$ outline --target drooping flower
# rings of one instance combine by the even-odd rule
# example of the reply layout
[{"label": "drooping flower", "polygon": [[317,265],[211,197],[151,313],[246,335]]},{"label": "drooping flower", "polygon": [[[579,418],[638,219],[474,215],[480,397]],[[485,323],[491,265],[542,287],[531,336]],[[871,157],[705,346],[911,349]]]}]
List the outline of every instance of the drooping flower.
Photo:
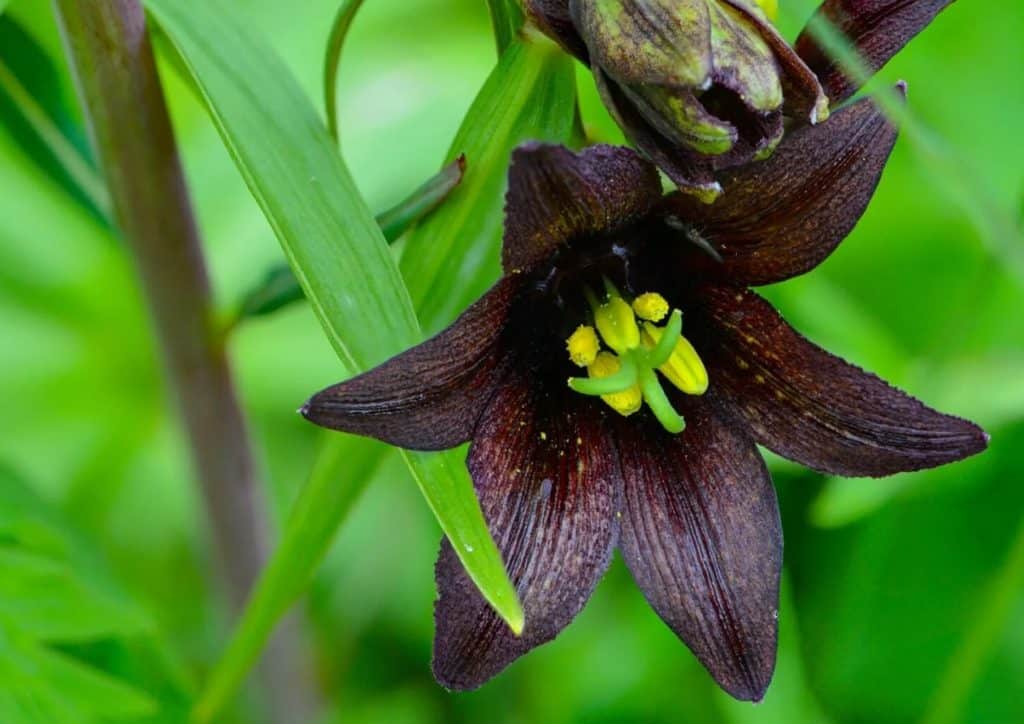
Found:
[{"label": "drooping flower", "polygon": [[[526,0],[525,5],[537,26],[591,68],[604,103],[629,139],[680,187],[709,202],[720,193],[719,171],[770,156],[787,128],[826,120],[830,103],[845,101],[857,87],[818,45],[806,29],[793,49],[781,38],[765,14],[766,0]],[[825,0],[816,19],[825,19],[846,35],[870,72],[878,69],[953,0]]]},{"label": "drooping flower", "polygon": [[434,675],[451,689],[475,689],[530,649],[554,638],[582,608],[618,548],[653,608],[733,697],[760,700],[774,671],[782,542],[776,496],[756,443],[818,471],[847,476],[882,476],[956,461],[985,449],[988,436],[973,423],[940,413],[805,340],[748,286],[783,281],[818,265],[852,229],[872,195],[897,134],[868,99],[839,110],[827,123],[789,133],[772,159],[726,173],[724,197],[710,206],[678,192],[663,198],[657,169],[629,149],[595,145],[576,155],[562,146],[527,144],[514,151],[507,195],[502,279],[444,332],[364,374],[321,391],[302,410],[315,423],[412,449],[437,450],[471,441],[467,464],[486,518],[523,604],[526,624],[521,637],[513,635],[477,592],[447,541],[438,559]]}]

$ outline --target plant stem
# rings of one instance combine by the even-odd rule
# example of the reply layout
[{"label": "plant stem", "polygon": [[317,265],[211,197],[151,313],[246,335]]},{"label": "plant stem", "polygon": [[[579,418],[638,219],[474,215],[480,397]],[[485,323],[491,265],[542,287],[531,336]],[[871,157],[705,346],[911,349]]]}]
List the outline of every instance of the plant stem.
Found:
[{"label": "plant stem", "polygon": [[[221,335],[216,332],[211,289],[178,153],[146,29],[145,16],[138,0],[54,0],[54,8],[113,206],[115,220],[134,257],[153,320],[168,377],[182,415],[195,472],[202,491],[232,608],[240,610],[265,560],[267,548],[264,511],[252,448]],[[282,721],[301,715],[292,680],[298,658],[294,643],[280,641],[267,660],[267,696],[276,718]]]}]

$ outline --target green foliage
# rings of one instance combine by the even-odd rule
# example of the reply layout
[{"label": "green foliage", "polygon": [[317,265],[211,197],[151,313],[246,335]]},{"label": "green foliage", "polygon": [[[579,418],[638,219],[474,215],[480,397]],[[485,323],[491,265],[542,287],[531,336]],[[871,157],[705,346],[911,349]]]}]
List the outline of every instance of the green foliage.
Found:
[{"label": "green foliage", "polygon": [[[76,198],[89,205],[102,219],[109,215],[109,199],[105,188],[88,155],[83,132],[74,121],[66,100],[60,93],[62,81],[55,66],[45,52],[17,22],[7,17],[0,17],[0,124],[5,125],[26,151]],[[35,95],[28,91],[27,86],[37,91]]]},{"label": "green foliage", "polygon": [[[1020,206],[1021,160],[1012,142],[1024,112],[1024,90],[1017,75],[1024,62],[1024,7],[1009,0],[955,4],[883,72],[878,85],[908,79],[913,117],[955,162],[932,162],[904,135],[867,214],[849,240],[815,274],[766,290],[792,323],[815,340],[941,408],[978,419],[994,436],[989,454],[946,470],[882,480],[827,480],[772,458],[783,505],[787,560],[778,673],[764,703],[754,708],[727,700],[645,604],[621,562],[616,562],[590,604],[568,631],[474,694],[451,696],[430,678],[432,567],[438,536],[435,520],[409,488],[404,464],[377,445],[312,430],[293,414],[308,394],[345,374],[306,304],[238,326],[228,345],[267,468],[275,519],[285,531],[251,617],[248,656],[253,657],[282,609],[314,578],[305,616],[317,680],[328,702],[324,721],[378,722],[753,722],[1007,722],[1024,720],[1021,561],[1022,390],[1024,303],[1013,235],[994,239],[988,209],[1009,220]],[[0,368],[0,457],[14,459],[48,500],[0,477],[0,722],[181,721],[222,654],[226,628],[209,537],[163,388],[131,270],[107,227],[76,197],[59,160],[14,126],[9,105],[0,112]],[[494,40],[486,5],[475,0],[366,2],[345,43],[345,67],[336,82],[344,154],[359,189],[374,209],[389,208],[437,170],[441,159],[467,152],[467,183],[406,239],[400,267],[424,330],[437,330],[495,279],[506,152],[519,137],[563,138],[570,130],[572,74],[578,75],[584,124],[591,139],[622,141],[582,68],[549,49],[516,41],[500,64],[535,82],[494,81]],[[185,78],[163,73],[220,303],[229,311],[282,256],[274,233]],[[172,5],[243,19],[268,58],[281,57],[290,81],[279,89],[258,73],[267,64],[231,60],[232,79],[256,88],[263,111],[234,130],[248,135],[299,106],[323,159],[301,151],[309,139],[276,149],[274,168],[335,166],[335,149],[313,107],[322,93],[323,49],[339,2],[221,1]],[[37,49],[30,57],[0,42],[0,57],[72,142],[84,138],[47,3],[0,2]],[[372,259],[392,263],[365,209],[347,202],[353,183],[311,198],[308,179],[290,175],[301,211],[331,205],[332,227],[307,241],[332,260],[340,247],[372,234]],[[350,356],[380,359],[419,334],[381,342],[377,329],[413,322],[405,301],[383,315],[355,316],[362,328],[339,335]],[[782,2],[784,29],[790,38],[816,1]],[[354,271],[335,263],[317,279],[340,295]],[[509,97],[536,109],[529,123],[510,111]],[[257,719],[228,711],[226,721]],[[971,172],[951,179],[966,159]],[[471,133],[487,117],[491,130]]]},{"label": "green foliage", "polygon": [[401,268],[417,311],[429,331],[436,331],[482,293],[500,274],[499,258],[507,168],[512,149],[526,139],[567,142],[572,130],[575,90],[572,63],[546,38],[515,39],[503,54],[471,106],[449,150],[446,163],[464,155],[468,166],[463,181],[450,200],[411,233],[402,253]]},{"label": "green foliage", "polygon": [[[417,327],[409,302],[380,232],[339,158],[329,147],[330,139],[282,65],[231,17],[211,9],[203,14],[153,0],[147,5],[190,72],[242,173],[279,238],[297,276],[342,360],[354,371],[362,370],[414,343]],[[517,631],[522,625],[522,613],[487,530],[462,461],[453,454],[430,455],[403,453],[432,510],[470,574],[485,596]],[[492,117],[501,97],[501,111],[511,118],[508,129],[471,108],[467,124],[473,131],[455,142],[474,149],[481,143],[472,134],[503,139],[496,153],[482,154],[471,172],[474,191],[499,197],[509,150],[534,126],[535,107],[553,106],[567,116],[565,102],[550,104],[543,101],[560,99],[547,84],[535,82],[548,62],[558,58],[554,45],[542,44],[543,53],[534,57],[523,48],[512,48],[508,65],[500,64],[477,104]],[[256,655],[251,644],[232,648],[200,709],[206,718],[216,711]],[[316,560],[331,538],[328,534],[293,548],[286,531],[282,579],[292,593],[307,567],[298,561]],[[282,596],[267,595],[262,604],[283,613]],[[351,270],[358,270],[358,293],[338,283],[351,277]],[[463,218],[478,211],[464,202],[453,206],[462,210]],[[428,268],[414,278],[431,279],[439,276]],[[292,530],[302,531],[303,519],[290,523]],[[252,637],[264,635],[265,627],[256,626]],[[535,84],[540,87],[540,99],[532,95]],[[309,508],[319,510],[323,507],[314,499]],[[279,99],[268,101],[270,92],[280,93]],[[240,57],[246,73],[238,73]],[[361,334],[373,328],[375,335]]]},{"label": "green foliage", "polygon": [[[376,221],[387,241],[392,244],[413,225],[440,205],[462,180],[465,168],[465,159],[460,156],[413,192],[408,198],[377,216]],[[243,298],[234,322],[254,317],[266,316],[304,298],[302,289],[290,268],[287,264],[277,266],[268,271],[264,278]]]},{"label": "green foliage", "polygon": [[153,621],[136,603],[126,598],[103,572],[103,567],[83,541],[54,512],[6,468],[0,466],[0,722],[95,722],[149,717],[157,712],[159,704],[141,687],[151,682],[126,681],[97,662],[73,654],[67,647],[101,641],[130,642],[155,637]]},{"label": "green foliage", "polygon": [[519,32],[523,24],[524,16],[521,4],[518,0],[487,0],[490,11],[499,56],[503,54]]},{"label": "green foliage", "polygon": [[349,30],[361,5],[363,0],[342,0],[336,13],[331,29],[324,58],[324,99],[328,133],[337,141],[339,137],[337,117],[337,91],[339,67],[342,49]]}]

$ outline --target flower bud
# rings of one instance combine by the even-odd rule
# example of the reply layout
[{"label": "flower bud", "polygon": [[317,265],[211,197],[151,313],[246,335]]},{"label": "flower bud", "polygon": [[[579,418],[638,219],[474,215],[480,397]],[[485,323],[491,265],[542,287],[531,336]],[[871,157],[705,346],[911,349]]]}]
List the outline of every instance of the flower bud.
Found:
[{"label": "flower bud", "polygon": [[583,46],[603,100],[629,139],[663,169],[679,186],[712,201],[719,192],[715,171],[769,156],[783,136],[783,113],[805,117],[813,123],[827,117],[827,101],[815,77],[773,28],[758,0],[562,0],[529,0],[530,12],[539,25],[580,57]]}]

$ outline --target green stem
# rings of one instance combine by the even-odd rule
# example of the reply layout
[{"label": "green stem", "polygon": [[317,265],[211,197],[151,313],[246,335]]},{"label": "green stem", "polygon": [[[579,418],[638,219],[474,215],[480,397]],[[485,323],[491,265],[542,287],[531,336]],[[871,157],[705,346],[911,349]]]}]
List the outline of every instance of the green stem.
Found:
[{"label": "green stem", "polygon": [[[326,432],[325,443],[307,482],[293,506],[280,543],[263,574],[221,660],[195,709],[193,717],[196,722],[210,722],[240,686],[281,617],[305,590],[329,548],[329,543],[371,479],[387,448],[381,443]],[[343,466],[345,483],[339,480],[339,471]]]},{"label": "green stem", "polygon": [[[116,223],[135,260],[173,393],[178,402],[195,471],[212,528],[229,597],[236,610],[241,608],[265,560],[267,547],[264,510],[253,451],[221,335],[216,333],[210,284],[178,152],[146,28],[145,14],[137,0],[54,0],[55,11],[111,200]],[[315,700],[299,676],[301,659],[294,640],[277,639],[265,662],[264,674],[271,706],[280,721],[307,713]]]},{"label": "green stem", "polygon": [[24,87],[8,66],[0,58],[0,88],[6,93],[25,120],[72,180],[95,208],[108,220],[111,215],[111,204],[109,195],[102,179],[69,141],[41,106]]}]

